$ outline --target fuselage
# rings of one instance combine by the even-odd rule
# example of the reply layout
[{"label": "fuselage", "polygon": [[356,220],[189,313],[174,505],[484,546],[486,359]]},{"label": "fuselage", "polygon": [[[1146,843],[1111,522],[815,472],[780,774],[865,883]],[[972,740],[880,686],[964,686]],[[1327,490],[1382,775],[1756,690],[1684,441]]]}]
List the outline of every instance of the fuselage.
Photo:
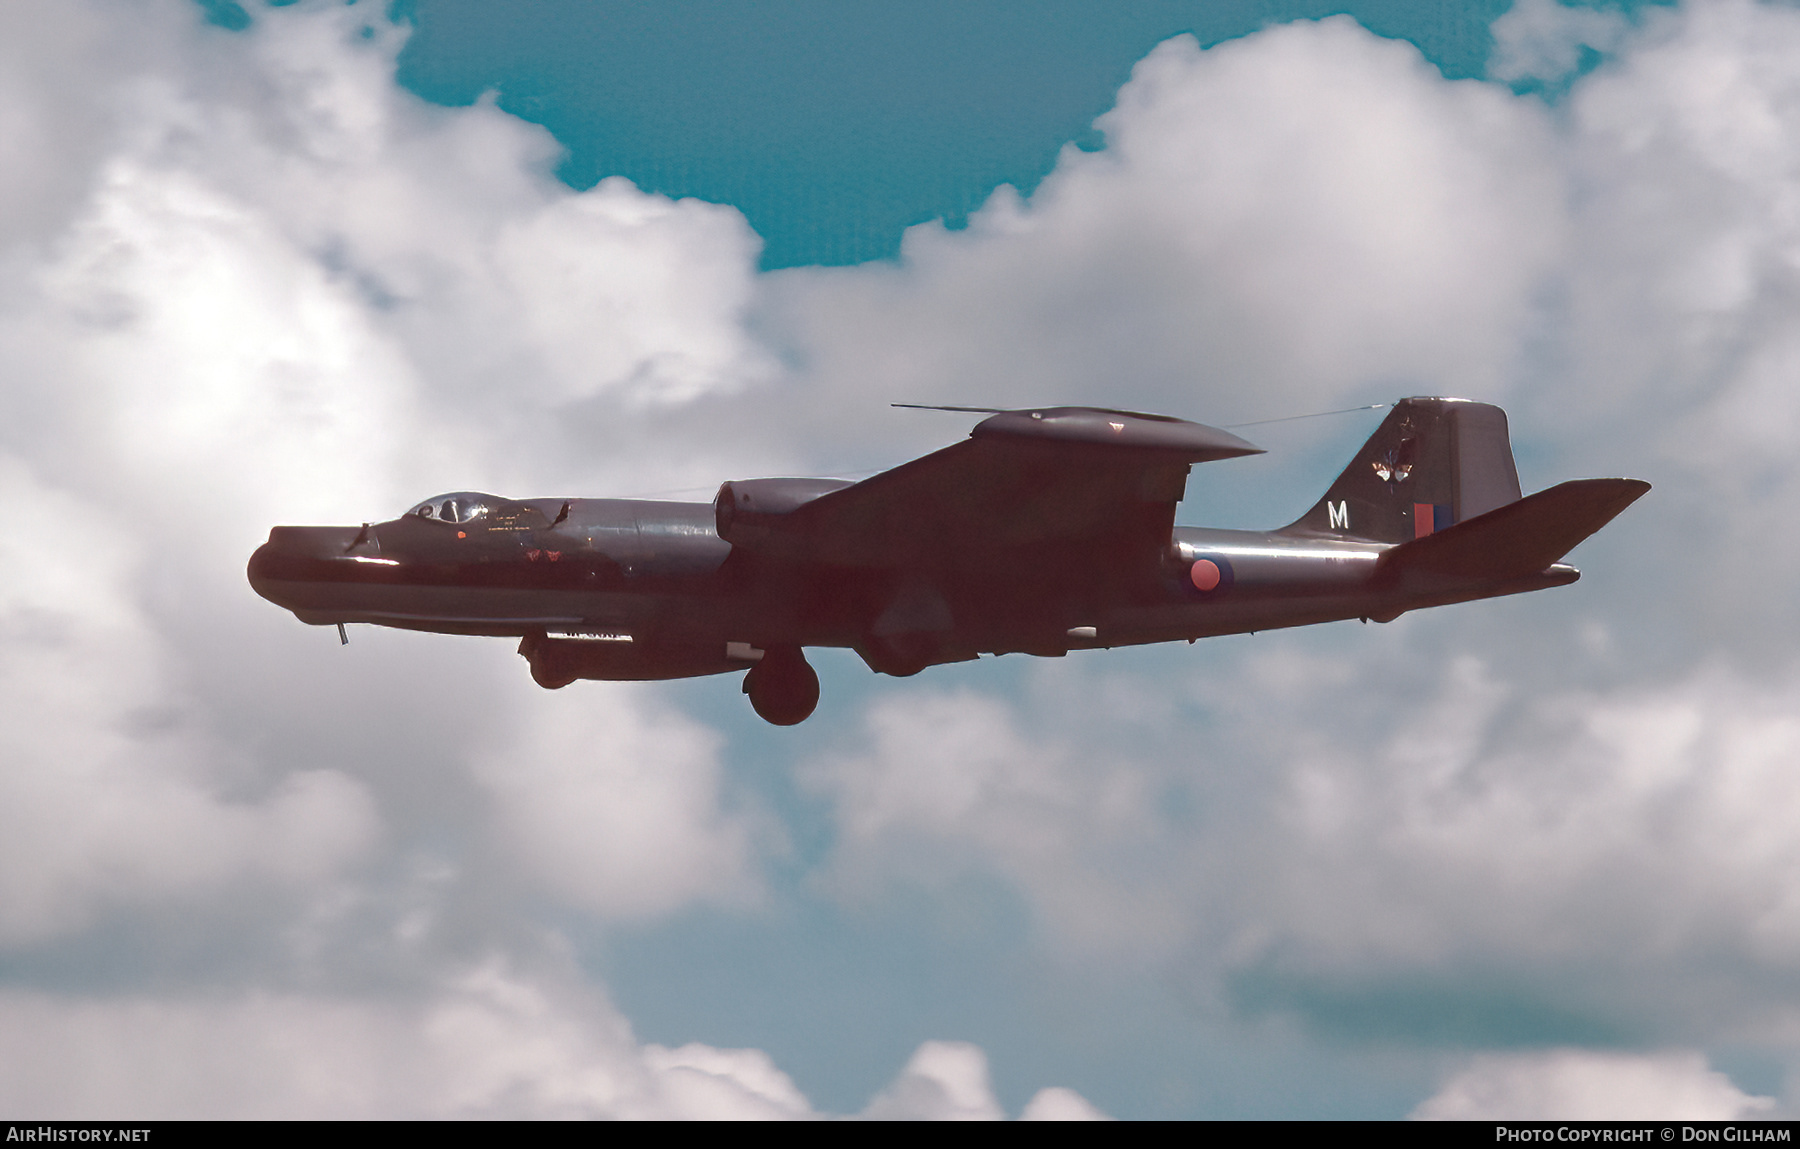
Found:
[{"label": "fuselage", "polygon": [[359,623],[450,633],[517,637],[535,681],[553,690],[579,679],[660,679],[744,671],[743,688],[759,715],[780,726],[804,721],[819,701],[819,681],[803,655],[806,647],[853,648],[874,671],[904,677],[936,664],[1011,652],[1044,655],[1291,627],[1354,618],[1386,622],[1412,609],[1566,585],[1579,575],[1559,559],[1650,489],[1640,479],[1574,479],[1523,497],[1500,408],[1451,398],[1402,398],[1322,498],[1296,522],[1268,533],[1173,526],[1192,465],[1260,453],[1226,429],[1109,408],[1059,407],[993,412],[962,441],[863,480],[768,478],[726,481],[711,504],[604,499],[507,499],[471,492],[439,496],[388,522],[352,527],[276,527],[248,565],[256,592],[316,625]]},{"label": "fuselage", "polygon": [[[1095,553],[1093,548],[1041,546],[960,565],[953,557],[918,566],[866,568],[772,558],[736,547],[719,536],[711,504],[601,499],[487,499],[484,512],[463,522],[413,513],[368,527],[277,527],[248,564],[256,592],[311,624],[363,623],[449,633],[502,636],[576,636],[694,653],[777,646],[856,647],[878,669],[907,674],[927,664],[1014,652],[1059,656],[1069,650],[1190,639],[1352,618],[1388,619],[1416,607],[1560,585],[1578,576],[1561,563],[1508,586],[1437,588],[1429,594],[1383,582],[1377,567],[1391,544],[1270,532],[1175,527],[1161,555]],[[728,660],[695,672],[732,669]]]}]

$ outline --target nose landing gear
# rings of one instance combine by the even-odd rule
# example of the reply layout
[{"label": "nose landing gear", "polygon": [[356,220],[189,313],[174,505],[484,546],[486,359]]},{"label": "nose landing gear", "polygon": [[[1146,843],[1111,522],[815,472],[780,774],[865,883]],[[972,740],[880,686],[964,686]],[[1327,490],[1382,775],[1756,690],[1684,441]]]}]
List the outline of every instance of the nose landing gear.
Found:
[{"label": "nose landing gear", "polygon": [[769,647],[759,662],[746,673],[742,688],[758,715],[772,724],[783,726],[795,725],[805,720],[815,709],[820,697],[818,677],[798,646]]}]

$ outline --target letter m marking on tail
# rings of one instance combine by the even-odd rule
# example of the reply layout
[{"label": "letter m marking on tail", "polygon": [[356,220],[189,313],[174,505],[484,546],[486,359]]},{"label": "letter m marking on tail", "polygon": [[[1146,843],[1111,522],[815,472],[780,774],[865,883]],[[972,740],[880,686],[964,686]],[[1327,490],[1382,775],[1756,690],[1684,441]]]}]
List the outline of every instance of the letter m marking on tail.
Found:
[{"label": "letter m marking on tail", "polygon": [[1349,529],[1349,519],[1347,499],[1333,503],[1328,501],[1326,504],[1330,529]]}]

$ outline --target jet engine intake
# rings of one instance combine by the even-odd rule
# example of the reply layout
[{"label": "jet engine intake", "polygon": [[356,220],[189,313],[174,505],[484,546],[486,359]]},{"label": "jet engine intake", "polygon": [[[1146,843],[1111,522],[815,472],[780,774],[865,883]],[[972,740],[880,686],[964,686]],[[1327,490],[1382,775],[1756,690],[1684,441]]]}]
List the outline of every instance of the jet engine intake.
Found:
[{"label": "jet engine intake", "polygon": [[720,537],[731,543],[756,548],[769,542],[785,525],[784,520],[796,510],[817,498],[852,485],[850,481],[836,479],[775,478],[767,479],[728,481],[722,485],[714,501],[716,529]]}]

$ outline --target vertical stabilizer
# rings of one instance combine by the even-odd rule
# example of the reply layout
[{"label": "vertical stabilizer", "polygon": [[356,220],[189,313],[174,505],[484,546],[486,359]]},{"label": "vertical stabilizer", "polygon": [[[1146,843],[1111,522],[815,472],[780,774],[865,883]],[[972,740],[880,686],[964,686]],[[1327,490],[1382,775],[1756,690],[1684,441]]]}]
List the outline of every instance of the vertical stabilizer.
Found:
[{"label": "vertical stabilizer", "polygon": [[1458,399],[1417,397],[1400,400],[1321,500],[1282,533],[1327,535],[1399,543],[1421,538],[1518,500],[1521,492],[1509,440],[1505,413],[1497,406]]}]

